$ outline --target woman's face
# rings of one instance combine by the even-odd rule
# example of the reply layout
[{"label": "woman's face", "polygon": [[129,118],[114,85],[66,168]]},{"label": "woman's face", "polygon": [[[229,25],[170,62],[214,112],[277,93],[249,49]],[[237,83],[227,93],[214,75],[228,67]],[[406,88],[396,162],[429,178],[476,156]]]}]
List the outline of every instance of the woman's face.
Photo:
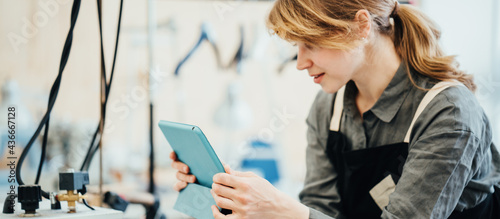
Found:
[{"label": "woman's face", "polygon": [[361,48],[354,49],[350,51],[339,50],[335,49],[329,49],[308,45],[302,42],[297,43],[298,48],[297,69],[302,70],[307,69],[309,74],[313,79],[314,82],[320,84],[323,90],[328,93],[335,93],[350,80],[351,80],[358,70],[363,62],[364,56]]}]

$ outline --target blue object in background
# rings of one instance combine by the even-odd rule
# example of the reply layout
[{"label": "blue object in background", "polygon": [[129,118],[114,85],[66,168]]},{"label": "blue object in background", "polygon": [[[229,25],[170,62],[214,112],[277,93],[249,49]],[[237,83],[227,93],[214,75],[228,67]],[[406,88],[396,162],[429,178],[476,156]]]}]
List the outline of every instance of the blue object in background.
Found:
[{"label": "blue object in background", "polygon": [[241,165],[242,169],[256,169],[262,172],[264,178],[273,184],[279,181],[280,175],[278,166],[277,155],[273,149],[272,144],[258,140],[254,140],[249,144],[255,152],[255,156],[246,158],[242,160],[242,164]]},{"label": "blue object in background", "polygon": [[[0,104],[0,124],[3,124],[0,127],[0,161],[8,162],[7,159],[8,156],[19,157],[22,149],[26,146],[36,128],[36,124],[30,112],[23,102],[22,100],[23,92],[19,87],[18,83],[14,80],[8,79],[2,85],[0,92],[2,102]],[[10,150],[8,147],[9,136],[7,124],[8,123],[7,114],[9,107],[15,107],[15,119],[11,120],[15,123],[15,154],[10,154]],[[36,171],[40,158],[40,145],[38,141],[35,141],[27,156],[23,166]],[[0,169],[0,191],[5,191],[3,190],[12,184],[8,181],[10,174],[10,170],[8,166],[2,166]],[[0,193],[0,200],[4,200],[5,194]]]}]

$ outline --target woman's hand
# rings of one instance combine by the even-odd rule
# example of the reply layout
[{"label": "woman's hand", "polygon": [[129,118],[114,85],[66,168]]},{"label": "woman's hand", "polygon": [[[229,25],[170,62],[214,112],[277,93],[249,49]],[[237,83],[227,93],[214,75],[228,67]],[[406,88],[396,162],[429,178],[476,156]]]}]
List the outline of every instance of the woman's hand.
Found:
[{"label": "woman's hand", "polygon": [[226,215],[221,214],[215,205],[212,206],[213,215],[216,219],[227,218],[305,218],[309,218],[309,209],[305,206],[275,188],[271,183],[251,172],[240,172],[231,170],[226,166],[225,168],[227,173],[222,173],[216,174],[213,178],[214,183],[211,192],[217,205],[221,208],[232,210],[232,214]]},{"label": "woman's hand", "polygon": [[178,170],[177,174],[176,172],[176,178],[180,181],[173,185],[174,190],[179,191],[183,189],[187,186],[188,183],[192,183],[196,182],[196,178],[193,174],[189,174],[189,167],[185,164],[179,161],[175,153],[175,152],[172,151],[169,156],[173,161],[171,165],[173,168]]}]

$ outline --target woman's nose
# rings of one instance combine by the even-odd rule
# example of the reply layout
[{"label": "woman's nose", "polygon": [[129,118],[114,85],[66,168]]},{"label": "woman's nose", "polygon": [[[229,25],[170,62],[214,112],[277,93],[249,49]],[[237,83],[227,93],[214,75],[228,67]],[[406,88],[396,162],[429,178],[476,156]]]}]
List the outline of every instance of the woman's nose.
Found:
[{"label": "woman's nose", "polygon": [[312,67],[313,62],[311,60],[303,51],[302,52],[300,48],[297,57],[297,61],[296,68],[299,70],[304,70],[309,68]]}]

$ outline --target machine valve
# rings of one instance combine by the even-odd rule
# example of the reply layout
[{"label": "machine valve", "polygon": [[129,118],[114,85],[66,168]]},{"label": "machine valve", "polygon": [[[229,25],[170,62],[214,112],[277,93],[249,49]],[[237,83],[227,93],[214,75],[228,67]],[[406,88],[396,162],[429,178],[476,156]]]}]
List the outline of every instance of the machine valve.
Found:
[{"label": "machine valve", "polygon": [[25,212],[24,216],[35,216],[37,215],[36,211],[39,207],[39,203],[41,200],[41,187],[38,185],[22,185],[18,187],[18,202],[21,203],[21,208],[26,211]]},{"label": "machine valve", "polygon": [[59,173],[59,190],[67,190],[66,194],[57,195],[56,199],[59,201],[67,201],[68,203],[69,213],[76,213],[76,201],[80,201],[88,197],[84,194],[86,191],[85,185],[89,184],[89,179],[88,172],[75,172],[71,170]]}]

